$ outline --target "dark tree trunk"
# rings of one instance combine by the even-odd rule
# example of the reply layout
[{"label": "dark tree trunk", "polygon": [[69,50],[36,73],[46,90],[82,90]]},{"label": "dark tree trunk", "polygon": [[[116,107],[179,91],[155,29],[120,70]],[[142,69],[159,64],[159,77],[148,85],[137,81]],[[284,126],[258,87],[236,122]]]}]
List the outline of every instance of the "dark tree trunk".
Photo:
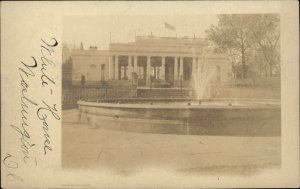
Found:
[{"label": "dark tree trunk", "polygon": [[245,59],[244,50],[242,50],[242,79],[245,79],[246,72]]},{"label": "dark tree trunk", "polygon": [[232,65],[233,75],[234,81],[236,78],[236,69],[234,65]]}]

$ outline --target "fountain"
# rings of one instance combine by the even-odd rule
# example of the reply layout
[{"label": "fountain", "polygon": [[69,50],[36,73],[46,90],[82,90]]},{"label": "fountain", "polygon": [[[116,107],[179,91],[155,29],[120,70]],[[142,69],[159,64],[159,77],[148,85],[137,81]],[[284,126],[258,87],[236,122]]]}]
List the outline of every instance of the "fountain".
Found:
[{"label": "fountain", "polygon": [[201,102],[202,99],[203,101],[204,96],[207,91],[209,84],[211,80],[212,76],[214,76],[216,70],[208,67],[203,58],[202,61],[202,62],[196,70],[196,71],[193,75],[193,87],[197,97],[198,101]]},{"label": "fountain", "polygon": [[[148,99],[138,98],[116,99],[104,99],[96,101],[79,101],[79,116],[80,120],[94,126],[109,129],[138,132],[169,134],[185,134],[208,135],[227,135],[266,136],[276,136],[280,135],[281,110],[279,100],[273,100],[217,99],[204,98],[206,94],[211,78],[215,73],[215,69],[210,69],[207,64],[201,64],[193,78],[194,83],[193,85],[197,98],[158,98]],[[202,56],[202,63],[204,62],[204,56]]]}]

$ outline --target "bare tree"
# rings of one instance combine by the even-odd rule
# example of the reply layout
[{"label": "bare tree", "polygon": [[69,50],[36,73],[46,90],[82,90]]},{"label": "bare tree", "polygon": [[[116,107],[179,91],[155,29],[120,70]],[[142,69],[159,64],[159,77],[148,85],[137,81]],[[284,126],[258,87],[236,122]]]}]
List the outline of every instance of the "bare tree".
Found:
[{"label": "bare tree", "polygon": [[80,48],[75,45],[76,44],[71,44],[63,43],[62,46],[62,62],[64,63],[68,63],[70,61],[72,52],[74,50],[78,49]]},{"label": "bare tree", "polygon": [[280,38],[280,20],[279,15],[273,14],[265,14],[261,15],[256,15],[252,16],[252,20],[250,30],[253,35],[252,36],[254,41],[257,45],[259,49],[263,54],[263,56],[268,65],[269,69],[269,75],[272,76],[274,67],[280,67],[280,60],[279,62],[280,56],[279,44]]},{"label": "bare tree", "polygon": [[[269,69],[268,75],[272,76],[274,67],[276,71],[280,70],[280,62],[279,43],[280,35],[279,22],[280,24],[279,16],[275,14],[230,14],[228,15],[218,15],[219,21],[217,26],[212,25],[210,29],[206,31],[208,39],[212,41],[218,50],[226,53],[230,56],[232,64],[234,77],[236,75],[235,71],[237,65],[241,64],[242,68],[242,78],[246,78],[247,64],[252,68],[255,67],[255,62],[259,62],[260,76],[263,70]],[[257,55],[257,53],[262,53],[263,57]],[[258,59],[258,58],[265,59],[262,61]]]},{"label": "bare tree", "polygon": [[246,62],[248,61],[251,48],[253,44],[251,34],[248,29],[251,22],[250,18],[246,15],[238,14],[231,14],[227,15],[218,15],[219,21],[218,26],[213,26],[208,30],[206,31],[208,38],[219,47],[222,51],[227,53],[231,56],[232,60],[237,58],[241,61],[234,60],[234,62],[240,62],[242,66],[242,78],[245,78],[246,74]]}]

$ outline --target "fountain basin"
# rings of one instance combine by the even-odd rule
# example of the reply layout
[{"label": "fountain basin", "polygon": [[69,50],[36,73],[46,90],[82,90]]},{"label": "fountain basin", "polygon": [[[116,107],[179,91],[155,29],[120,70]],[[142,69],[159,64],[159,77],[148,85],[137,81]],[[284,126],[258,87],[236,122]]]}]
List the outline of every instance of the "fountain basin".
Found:
[{"label": "fountain basin", "polygon": [[78,101],[81,122],[82,121],[95,126],[109,129],[153,133],[184,134],[194,134],[225,135],[280,135],[280,124],[281,120],[280,115],[280,102],[275,100],[243,100],[221,99],[203,99],[200,104],[196,99],[112,99],[114,100],[91,101]]}]

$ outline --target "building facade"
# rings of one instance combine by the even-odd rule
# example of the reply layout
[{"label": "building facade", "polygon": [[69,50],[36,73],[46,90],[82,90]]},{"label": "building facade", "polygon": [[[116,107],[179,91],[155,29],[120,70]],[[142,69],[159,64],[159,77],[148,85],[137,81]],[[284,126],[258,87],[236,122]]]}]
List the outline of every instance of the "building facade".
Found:
[{"label": "building facade", "polygon": [[134,42],[126,43],[110,43],[108,51],[101,51],[94,47],[87,50],[77,50],[73,52],[72,57],[73,61],[72,74],[72,81],[73,85],[79,85],[83,79],[87,85],[96,85],[101,83],[101,81],[106,81],[109,83],[130,83],[138,85],[139,87],[160,86],[177,87],[181,86],[185,87],[189,86],[191,82],[201,78],[201,74],[208,72],[214,73],[211,79],[212,82],[226,83],[228,80],[228,75],[230,68],[230,64],[228,58],[225,54],[215,53],[207,50],[208,43],[205,39],[193,38],[176,38],[156,37],[152,36],[144,37],[138,36]]},{"label": "building facade", "polygon": [[108,71],[109,61],[108,63],[109,57],[109,51],[101,50],[96,50],[98,49],[94,47],[87,50],[76,50],[72,52],[72,59],[73,63],[72,70],[72,84],[75,85],[81,85],[81,81],[84,77],[85,83],[87,85],[99,85],[101,81],[109,80],[108,79],[109,75]]}]

